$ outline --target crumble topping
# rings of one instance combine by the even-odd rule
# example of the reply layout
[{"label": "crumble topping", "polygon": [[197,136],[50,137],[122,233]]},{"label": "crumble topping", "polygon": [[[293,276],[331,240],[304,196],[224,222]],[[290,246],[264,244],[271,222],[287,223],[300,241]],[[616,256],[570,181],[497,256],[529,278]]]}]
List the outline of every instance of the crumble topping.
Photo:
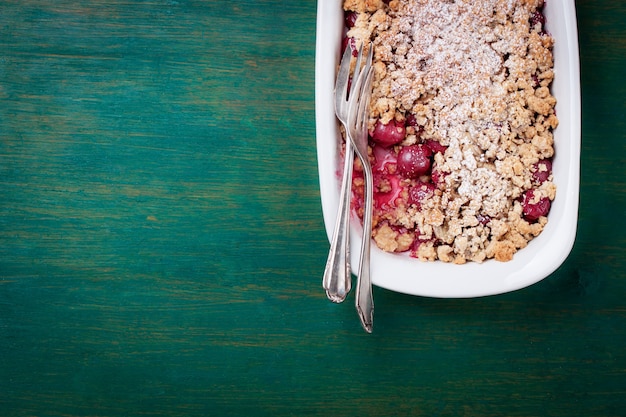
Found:
[{"label": "crumble topping", "polygon": [[[554,110],[556,102],[549,89],[554,76],[552,52],[553,40],[543,29],[542,0],[344,0],[344,9],[353,18],[347,29],[347,39],[356,47],[363,43],[374,48],[374,77],[369,126],[371,136],[370,151],[375,180],[373,239],[381,249],[391,252],[410,251],[411,255],[422,260],[461,263],[491,259],[507,261],[544,229],[551,200],[555,199],[556,187],[552,181],[551,162],[554,152],[552,131],[558,123]],[[428,171],[403,176],[399,165],[403,147],[423,147],[413,152],[429,152],[430,164]],[[391,144],[371,134],[381,126],[394,126],[405,131],[401,140]],[[362,199],[363,183],[360,164],[356,163],[353,189],[355,200]],[[356,202],[357,213],[363,214]]]}]

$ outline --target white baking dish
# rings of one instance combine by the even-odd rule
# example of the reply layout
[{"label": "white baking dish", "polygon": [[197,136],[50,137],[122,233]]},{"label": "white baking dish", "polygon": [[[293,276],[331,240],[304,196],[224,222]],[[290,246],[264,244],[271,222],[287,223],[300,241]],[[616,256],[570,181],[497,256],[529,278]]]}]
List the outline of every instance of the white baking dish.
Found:
[{"label": "white baking dish", "polygon": [[[385,253],[372,244],[371,269],[373,284],[387,289],[413,295],[456,298],[485,296],[513,291],[533,284],[547,277],[563,263],[572,249],[576,234],[579,193],[580,159],[580,90],[578,42],[574,0],[547,1],[544,9],[547,30],[555,39],[554,55],[555,73],[552,91],[557,100],[556,110],[560,125],[554,130],[555,148],[553,167],[554,182],[557,186],[557,195],[552,205],[548,223],[542,233],[514,255],[514,259],[508,262],[490,261],[457,265],[440,262],[423,262],[403,254]],[[342,2],[335,0],[318,0],[315,80],[317,147],[321,200],[325,227],[330,240],[333,231],[339,199],[340,165],[339,157],[340,137],[333,107],[333,91],[337,64],[339,59],[343,24]],[[353,218],[351,236],[353,272],[357,272],[361,229],[358,219]]]}]

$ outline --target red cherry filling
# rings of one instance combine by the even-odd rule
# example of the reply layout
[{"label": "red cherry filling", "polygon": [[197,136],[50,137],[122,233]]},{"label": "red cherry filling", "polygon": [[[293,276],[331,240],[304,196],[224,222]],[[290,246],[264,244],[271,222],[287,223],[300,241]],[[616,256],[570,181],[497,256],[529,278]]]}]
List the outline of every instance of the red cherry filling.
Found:
[{"label": "red cherry filling", "polygon": [[490,216],[481,214],[477,214],[476,217],[476,218],[479,222],[481,224],[484,226],[486,226],[491,220]]},{"label": "red cherry filling", "polygon": [[541,11],[537,10],[538,11],[535,11],[531,14],[530,19],[531,26],[534,26],[538,24],[545,25],[545,17]]},{"label": "red cherry filling", "polygon": [[391,146],[397,144],[403,140],[404,140],[406,134],[406,130],[404,122],[393,120],[386,124],[381,123],[379,119],[377,122],[371,135],[373,141],[383,146]]},{"label": "red cherry filling", "polygon": [[418,184],[410,188],[409,191],[408,200],[409,204],[414,204],[418,210],[421,210],[422,203],[427,199],[433,196],[436,188],[434,184],[430,183],[423,182],[419,182]]},{"label": "red cherry filling", "polygon": [[534,170],[532,174],[534,181],[540,184],[548,180],[552,172],[552,163],[549,159],[545,159],[538,162],[533,166]]},{"label": "red cherry filling", "polygon": [[415,115],[411,114],[407,114],[405,122],[406,126],[418,127],[417,126],[418,124]]},{"label": "red cherry filling", "polygon": [[531,13],[529,20],[530,25],[532,29],[539,30],[537,31],[542,35],[548,34],[545,30],[545,26],[546,20],[543,10],[545,5],[544,1],[535,11]]},{"label": "red cherry filling", "polygon": [[405,178],[416,178],[426,174],[430,169],[431,163],[430,159],[432,152],[427,146],[420,144],[403,147],[399,152],[398,157],[398,170]]},{"label": "red cherry filling", "polygon": [[387,148],[380,146],[373,145],[372,149],[374,158],[372,165],[372,170],[379,172],[391,173],[395,173],[397,162],[397,156],[393,150],[393,148]]},{"label": "red cherry filling", "polygon": [[354,38],[350,37],[344,37],[342,43],[342,54],[344,50],[345,51],[346,47],[350,47],[352,52],[352,56],[357,57],[358,55],[358,51],[356,45],[356,41]]},{"label": "red cherry filling", "polygon": [[543,28],[546,22],[545,17],[542,12],[541,10],[536,10],[538,11],[533,12],[530,17],[530,23],[531,27],[535,28],[538,24],[539,26],[539,30],[542,34],[543,32]]},{"label": "red cherry filling", "polygon": [[418,251],[421,245],[426,242],[435,241],[435,239],[433,238],[427,238],[422,235],[419,234],[419,230],[416,229],[415,232],[416,234],[412,244],[410,248],[410,252],[409,253],[411,257],[417,258],[418,256]]},{"label": "red cherry filling", "polygon": [[400,198],[403,187],[401,186],[399,177],[395,175],[379,174],[374,174],[374,186],[375,190],[374,195],[375,208],[383,209],[396,206],[396,200]]},{"label": "red cherry filling", "polygon": [[525,219],[532,222],[538,219],[542,216],[546,216],[550,209],[551,203],[548,197],[541,197],[538,201],[534,202],[535,198],[533,189],[526,191],[523,197],[522,202],[523,214]]},{"label": "red cherry filling", "polygon": [[445,187],[445,178],[448,174],[439,170],[435,167],[433,167],[431,175],[431,178],[436,187],[441,189]]},{"label": "red cherry filling", "polygon": [[352,11],[346,11],[344,14],[344,19],[345,25],[347,28],[351,28],[355,25],[358,15],[356,12]]},{"label": "red cherry filling", "polygon": [[395,200],[400,197],[403,188],[400,183],[400,178],[395,174],[397,165],[397,156],[392,148],[387,148],[375,145],[372,148],[374,159],[372,163],[372,167],[374,179],[374,200],[376,208],[395,207]]},{"label": "red cherry filling", "polygon": [[447,150],[447,146],[442,145],[441,143],[435,140],[425,140],[425,145],[431,150],[433,154],[438,152],[443,154]]},{"label": "red cherry filling", "polygon": [[540,82],[539,78],[537,74],[533,74],[532,77],[533,84],[533,88],[537,88],[540,84]]}]

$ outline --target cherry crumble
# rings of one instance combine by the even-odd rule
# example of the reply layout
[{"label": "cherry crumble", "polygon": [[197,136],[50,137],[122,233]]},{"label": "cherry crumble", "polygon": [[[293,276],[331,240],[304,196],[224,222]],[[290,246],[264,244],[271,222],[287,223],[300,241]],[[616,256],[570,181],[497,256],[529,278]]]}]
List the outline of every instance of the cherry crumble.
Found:
[{"label": "cherry crumble", "polygon": [[[370,142],[369,152],[374,178],[374,211],[372,236],[378,247],[389,252],[406,252],[421,260],[461,263],[491,259],[507,261],[543,230],[557,188],[552,181],[553,131],[558,122],[554,109],[556,102],[549,89],[553,78],[552,38],[544,29],[543,0],[344,0],[345,34],[342,46],[351,48],[354,55],[362,42],[374,48],[374,82],[369,124]],[[353,208],[361,218],[364,182],[360,163],[356,159],[353,183]]]}]

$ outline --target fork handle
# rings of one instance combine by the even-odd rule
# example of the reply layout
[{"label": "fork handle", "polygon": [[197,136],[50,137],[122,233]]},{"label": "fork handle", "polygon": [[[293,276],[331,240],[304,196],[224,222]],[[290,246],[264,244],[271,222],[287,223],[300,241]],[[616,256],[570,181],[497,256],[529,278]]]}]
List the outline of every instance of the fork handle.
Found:
[{"label": "fork handle", "polygon": [[354,152],[352,147],[351,140],[347,140],[346,143],[344,164],[338,212],[328,257],[323,278],[323,287],[326,291],[327,297],[332,301],[338,303],[343,302],[351,289],[352,281],[350,262],[350,244],[349,240],[350,220],[350,205],[352,176]]},{"label": "fork handle", "polygon": [[363,217],[364,221],[360,259],[355,301],[355,305],[361,321],[362,327],[370,334],[373,329],[373,319],[374,307],[370,269],[370,246],[371,246],[373,199],[373,181],[371,169],[365,168],[364,172],[366,191],[365,189],[364,200],[365,209]]}]

